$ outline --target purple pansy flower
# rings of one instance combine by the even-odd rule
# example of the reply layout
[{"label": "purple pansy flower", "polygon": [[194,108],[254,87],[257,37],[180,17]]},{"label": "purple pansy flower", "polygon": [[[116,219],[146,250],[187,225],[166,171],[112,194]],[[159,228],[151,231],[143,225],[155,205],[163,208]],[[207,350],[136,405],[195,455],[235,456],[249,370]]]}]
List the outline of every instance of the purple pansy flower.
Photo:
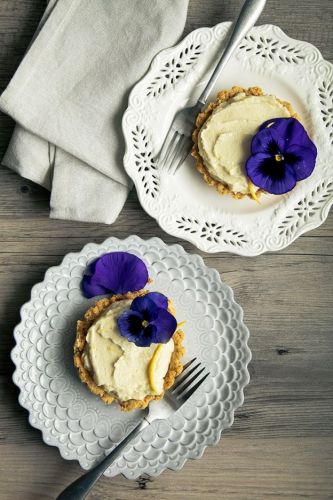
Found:
[{"label": "purple pansy flower", "polygon": [[272,194],[283,194],[293,189],[297,182],[310,176],[315,166],[317,151],[316,147],[309,137],[306,131],[299,121],[294,118],[276,118],[265,122],[260,126],[259,130],[252,140],[251,147],[252,154],[246,162],[246,173],[254,185]]},{"label": "purple pansy flower", "polygon": [[127,252],[112,252],[103,255],[95,260],[88,268],[89,274],[84,275],[81,284],[85,297],[90,298],[98,295],[113,294],[123,294],[130,291],[136,291],[142,289],[147,284],[148,278],[148,271],[144,262],[138,257]]},{"label": "purple pansy flower", "polygon": [[168,304],[168,299],[163,294],[156,292],[151,292],[142,297],[135,298],[132,302],[129,310],[124,311],[118,318],[117,323],[121,335],[131,342],[134,342],[137,347],[148,347],[152,343],[167,343],[175,332],[177,326],[177,322],[174,316],[167,310]]}]

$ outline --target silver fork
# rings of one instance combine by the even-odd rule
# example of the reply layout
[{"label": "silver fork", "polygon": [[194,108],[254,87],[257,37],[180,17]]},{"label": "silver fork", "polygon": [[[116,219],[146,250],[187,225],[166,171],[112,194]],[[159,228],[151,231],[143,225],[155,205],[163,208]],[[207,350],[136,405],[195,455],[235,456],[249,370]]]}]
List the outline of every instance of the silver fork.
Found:
[{"label": "silver fork", "polygon": [[144,418],[116,448],[108,455],[94,468],[82,476],[66,488],[57,498],[57,500],[80,500],[86,497],[86,496],[95,483],[103,473],[115,460],[121,453],[128,443],[134,439],[146,427],[156,420],[169,418],[173,414],[186,402],[201,385],[208,376],[209,372],[204,374],[205,368],[199,363],[194,364],[197,358],[194,358],[185,365],[182,374],[176,380],[175,384],[165,394],[163,399],[159,401],[152,401]]},{"label": "silver fork", "polygon": [[231,56],[242,40],[253,26],[259,17],[265,5],[266,0],[246,0],[231,33],[224,51],[203,92],[194,106],[178,111],[169,129],[157,159],[158,165],[173,174],[175,174],[189,153],[192,147],[191,135],[193,130],[196,117],[206,103],[207,99],[221,72],[224,68]]}]

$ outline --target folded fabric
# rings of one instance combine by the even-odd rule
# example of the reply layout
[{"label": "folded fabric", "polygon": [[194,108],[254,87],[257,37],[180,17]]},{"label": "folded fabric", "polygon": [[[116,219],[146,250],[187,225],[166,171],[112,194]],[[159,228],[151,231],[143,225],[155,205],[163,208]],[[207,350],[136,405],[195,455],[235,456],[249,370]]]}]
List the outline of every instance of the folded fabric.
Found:
[{"label": "folded fabric", "polygon": [[124,143],[121,128],[122,115],[126,107],[130,89],[146,72],[154,55],[163,48],[172,45],[179,39],[185,24],[188,0],[67,0],[51,0],[34,38],[22,62],[8,86],[0,98],[0,109],[11,116],[17,123],[14,133],[2,163],[27,178],[51,190],[51,217],[88,221],[111,223],[116,219],[126,199],[131,183],[123,168]]}]

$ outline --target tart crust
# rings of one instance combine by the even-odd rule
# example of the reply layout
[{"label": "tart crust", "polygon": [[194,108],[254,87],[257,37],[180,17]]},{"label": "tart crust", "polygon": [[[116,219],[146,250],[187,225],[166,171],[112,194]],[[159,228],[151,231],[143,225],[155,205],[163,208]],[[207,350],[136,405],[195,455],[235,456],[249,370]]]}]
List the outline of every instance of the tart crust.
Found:
[{"label": "tart crust", "polygon": [[[234,86],[229,90],[223,90],[218,93],[216,101],[209,104],[205,110],[199,113],[196,119],[195,128],[192,134],[192,138],[194,143],[191,154],[196,159],[196,168],[202,175],[206,183],[216,189],[221,195],[230,194],[237,199],[241,199],[247,196],[253,199],[255,199],[252,194],[245,194],[237,192],[233,192],[228,186],[213,178],[210,174],[204,163],[204,161],[199,152],[198,140],[199,132],[206,121],[211,115],[216,107],[232,98],[238,94],[243,93],[247,95],[260,96],[265,95],[265,92],[259,87],[253,87],[245,88],[238,86]],[[291,116],[296,119],[300,119],[288,101],[284,101],[276,97],[276,98],[289,112]],[[260,188],[256,193],[256,198],[259,198],[265,191]]]},{"label": "tart crust", "polygon": [[[173,384],[176,377],[183,371],[183,366],[181,359],[184,354],[185,350],[183,346],[184,333],[181,329],[177,329],[172,338],[174,342],[174,350],[172,354],[168,370],[164,379],[164,392],[160,395],[147,395],[144,399],[140,400],[133,399],[125,401],[120,400],[106,391],[95,383],[91,375],[84,365],[82,358],[82,354],[86,343],[86,336],[91,325],[101,314],[107,308],[115,302],[127,299],[133,300],[134,298],[143,296],[150,292],[147,290],[141,290],[136,292],[130,292],[120,295],[115,295],[109,298],[104,298],[98,301],[94,306],[87,310],[82,320],[77,321],[77,327],[76,338],[74,344],[74,364],[78,371],[81,381],[86,384],[92,393],[99,396],[106,404],[112,404],[113,400],[117,402],[123,411],[130,411],[134,409],[141,409],[146,408],[151,400],[158,400],[163,398],[165,390],[169,389]],[[175,311],[172,303],[169,298],[168,311],[174,314]]]}]

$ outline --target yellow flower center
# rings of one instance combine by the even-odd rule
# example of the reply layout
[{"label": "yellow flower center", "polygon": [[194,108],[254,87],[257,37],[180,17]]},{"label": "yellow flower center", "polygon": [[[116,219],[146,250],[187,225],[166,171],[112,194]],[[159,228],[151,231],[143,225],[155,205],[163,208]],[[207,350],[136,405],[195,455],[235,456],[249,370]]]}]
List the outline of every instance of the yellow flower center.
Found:
[{"label": "yellow flower center", "polygon": [[280,162],[284,160],[284,157],[282,155],[278,154],[275,155],[275,160],[278,162]]},{"label": "yellow flower center", "polygon": [[149,324],[150,323],[146,320],[143,320],[142,323],[143,328],[146,328]]}]

